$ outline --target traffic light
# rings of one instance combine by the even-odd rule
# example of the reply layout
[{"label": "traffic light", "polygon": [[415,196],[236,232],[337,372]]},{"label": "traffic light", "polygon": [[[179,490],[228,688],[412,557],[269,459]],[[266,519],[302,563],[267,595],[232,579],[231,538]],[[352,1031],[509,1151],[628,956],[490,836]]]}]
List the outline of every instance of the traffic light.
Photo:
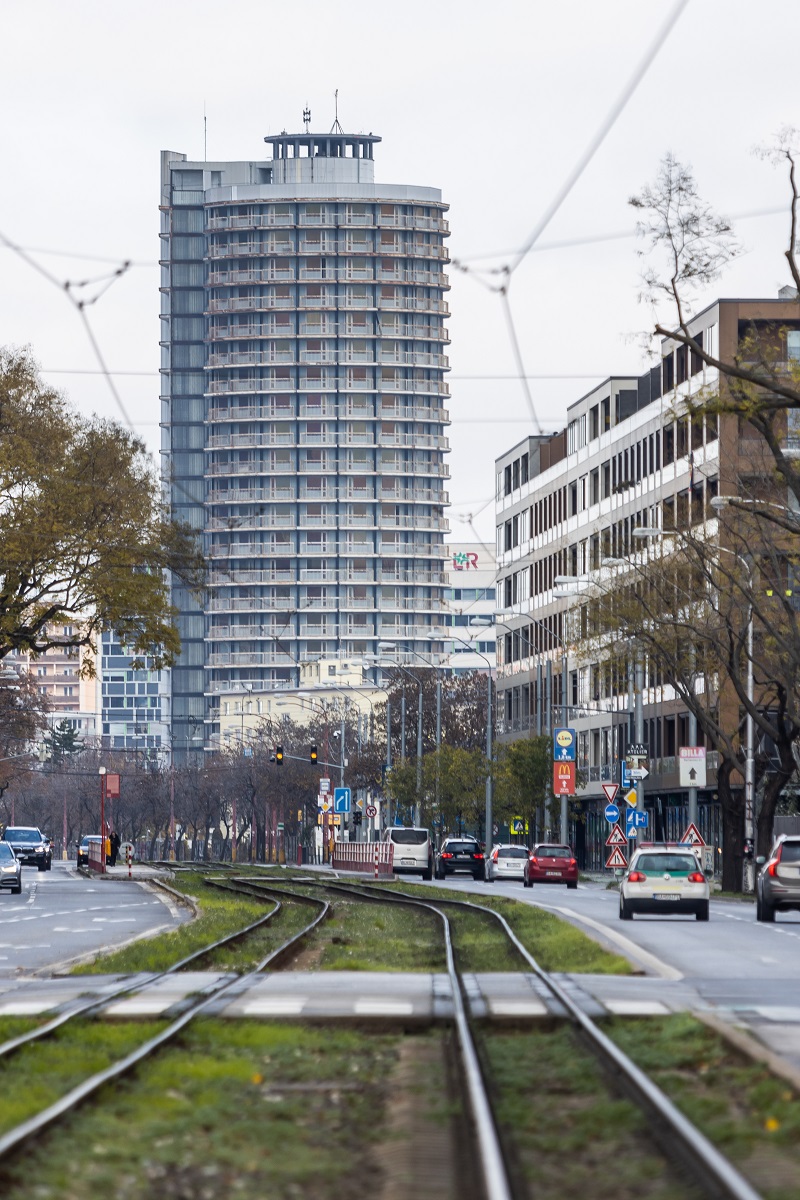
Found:
[{"label": "traffic light", "polygon": [[282,766],[284,757],[283,746],[277,745],[275,753],[275,760],[278,766]]},{"label": "traffic light", "polygon": [[362,813],[356,809],[353,813],[353,826],[360,826],[362,823]]},{"label": "traffic light", "polygon": [[317,749],[316,745],[312,744],[310,748],[310,760],[312,763],[316,763],[318,758]]}]

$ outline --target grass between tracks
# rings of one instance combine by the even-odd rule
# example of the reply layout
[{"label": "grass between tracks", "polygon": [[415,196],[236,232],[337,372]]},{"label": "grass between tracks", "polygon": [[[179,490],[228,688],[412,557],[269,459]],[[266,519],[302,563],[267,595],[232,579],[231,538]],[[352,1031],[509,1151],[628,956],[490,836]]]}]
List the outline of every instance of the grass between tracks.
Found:
[{"label": "grass between tracks", "polygon": [[[442,971],[445,963],[440,918],[390,903],[367,903],[324,888],[324,881],[312,885],[296,884],[283,873],[273,881],[307,896],[326,896],[334,906],[332,916],[309,938],[300,966],[315,970]],[[76,973],[97,974],[163,970],[188,954],[264,915],[265,904],[213,888],[200,873],[180,872],[173,886],[200,901],[201,916],[170,933],[141,941],[76,968]],[[504,915],[524,945],[547,971],[610,974],[630,974],[631,967],[623,957],[610,953],[571,924],[548,912],[513,900],[481,897],[479,906],[494,909]],[[448,908],[461,968],[467,971],[521,971],[529,969],[507,940],[500,927],[479,914]],[[248,970],[268,951],[307,922],[311,909],[285,900],[283,913],[246,939],[197,962],[197,969]],[[386,886],[387,891],[404,891],[424,899],[453,898],[452,892],[406,883]],[[265,883],[270,877],[261,872],[253,876]]]},{"label": "grass between tracks", "polygon": [[[181,873],[175,878],[174,888],[195,899],[200,905],[200,915],[196,920],[188,921],[172,932],[149,939],[143,939],[75,968],[73,974],[108,974],[163,970],[202,947],[264,916],[268,910],[262,902],[215,888],[200,873]],[[209,966],[208,962],[198,962],[198,969]]]},{"label": "grass between tracks", "polygon": [[[226,1022],[198,1021],[183,1032],[180,1045],[142,1063],[133,1076],[104,1089],[97,1103],[83,1107],[1,1168],[0,1185],[4,1199],[105,1197],[144,1200],[154,1196],[214,1200],[237,1195],[316,1200],[342,1200],[373,1193],[381,1171],[377,1158],[362,1169],[371,1147],[381,1138],[390,1075],[402,1036],[244,1021]],[[116,1026],[98,1031],[122,1041],[142,1037],[142,1026]],[[429,1081],[441,1097],[442,1081]],[[94,1049],[90,1041],[86,1049],[87,1060]]]},{"label": "grass between tracks", "polygon": [[[570,923],[549,912],[515,900],[462,894],[403,882],[399,885],[385,885],[388,890],[398,890],[432,900],[437,898],[465,900],[496,911],[504,917],[527,950],[547,972],[556,972],[623,975],[632,973],[631,965],[622,956],[609,952]],[[448,906],[445,910],[453,925],[462,969],[470,971],[525,971],[531,969],[509,944],[499,924],[477,914],[468,914]],[[484,933],[478,933],[478,921]]]},{"label": "grass between tracks", "polygon": [[[568,1029],[560,1026],[550,1030],[499,1031],[494,1027],[484,1030],[483,1043],[491,1068],[498,1117],[513,1143],[515,1158],[536,1200],[607,1200],[682,1200],[695,1194],[686,1180],[665,1174],[662,1156],[651,1147],[646,1118],[626,1100],[609,1100],[605,1083],[595,1060],[577,1047]],[[771,1075],[766,1067],[743,1057],[716,1033],[686,1014],[662,1018],[611,1020],[603,1024],[613,1038],[748,1179],[765,1200],[795,1200],[800,1193],[800,1100],[787,1084]]]},{"label": "grass between tracks", "polygon": [[[285,1023],[205,1019],[186,1028],[178,1042],[113,1085],[0,1167],[2,1200],[105,1197],[115,1200],[269,1195],[277,1200],[357,1200],[382,1194],[382,1172],[401,1169],[421,1153],[420,1129],[445,1130],[458,1108],[458,1093],[427,1056],[411,1054],[415,1070],[399,1076],[396,1066],[411,1044],[431,1045],[440,1032],[407,1033]],[[600,1070],[563,1025],[483,1026],[481,1038],[497,1112],[523,1197],[551,1200],[690,1200],[696,1195],[684,1178],[672,1175],[650,1143],[646,1118],[628,1101],[610,1099]],[[607,1021],[609,1032],[739,1168],[767,1200],[795,1200],[800,1169],[800,1102],[788,1086],[739,1055],[713,1031],[687,1016]],[[0,1066],[3,1100],[0,1129],[8,1128],[160,1029],[156,1023],[80,1023],[66,1026],[47,1042],[30,1046]],[[464,1153],[439,1150],[439,1165],[454,1190],[409,1188],[406,1194],[455,1195],[458,1169]],[[393,1118],[405,1108],[405,1126]],[[413,1138],[402,1152],[403,1133]],[[0,1036],[12,1027],[3,1021]]]}]

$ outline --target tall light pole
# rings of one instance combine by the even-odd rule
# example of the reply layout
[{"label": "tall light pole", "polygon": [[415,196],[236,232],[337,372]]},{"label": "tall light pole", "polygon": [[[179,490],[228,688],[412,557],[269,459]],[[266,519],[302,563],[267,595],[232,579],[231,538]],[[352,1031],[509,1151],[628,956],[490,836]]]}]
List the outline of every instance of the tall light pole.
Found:
[{"label": "tall light pole", "polygon": [[[422,781],[422,720],[423,712],[422,681],[417,679],[412,672],[400,664],[390,659],[391,665],[402,672],[414,681],[418,688],[417,739],[416,776],[416,802],[414,814],[414,825],[419,826],[421,819]],[[397,643],[378,642],[378,650],[397,650],[399,647]]]},{"label": "tall light pole", "polygon": [[[485,785],[485,811],[484,815],[486,847],[488,853],[493,836],[493,711],[492,696],[492,665],[486,656],[474,648],[474,644],[457,637],[448,631],[447,640],[457,641],[468,648],[485,662],[487,666],[487,711],[486,734],[486,749],[487,771]],[[492,625],[491,621],[483,622],[477,617],[473,622],[476,627],[488,627]]]},{"label": "tall light pole", "polygon": [[105,809],[106,787],[106,768],[102,766],[98,770],[100,778],[100,816],[101,838],[101,873],[105,873],[106,867],[105,836]]}]

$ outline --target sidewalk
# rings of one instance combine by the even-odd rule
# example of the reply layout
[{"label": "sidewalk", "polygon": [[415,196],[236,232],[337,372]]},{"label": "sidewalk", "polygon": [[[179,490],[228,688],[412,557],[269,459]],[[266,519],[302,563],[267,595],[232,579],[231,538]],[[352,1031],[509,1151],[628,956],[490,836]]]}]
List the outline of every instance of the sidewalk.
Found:
[{"label": "sidewalk", "polygon": [[134,862],[130,869],[130,876],[128,865],[120,864],[113,867],[107,866],[105,874],[89,870],[85,867],[74,867],[84,877],[103,881],[112,880],[139,880],[162,879],[166,881],[172,879],[173,875],[169,867],[152,866],[144,863]]}]

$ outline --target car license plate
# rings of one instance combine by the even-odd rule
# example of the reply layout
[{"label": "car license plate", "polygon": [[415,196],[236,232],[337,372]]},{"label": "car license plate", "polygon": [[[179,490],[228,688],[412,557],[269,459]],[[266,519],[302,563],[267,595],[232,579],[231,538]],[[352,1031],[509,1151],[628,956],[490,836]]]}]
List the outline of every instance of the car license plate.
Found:
[{"label": "car license plate", "polygon": [[654,899],[664,901],[678,901],[680,897],[675,893],[656,893],[653,897]]},{"label": "car license plate", "polygon": [[555,876],[560,877],[562,873],[561,871],[553,870],[548,870],[544,873],[549,876]]},{"label": "car license plate", "polygon": [[415,865],[415,860],[411,858],[401,858],[401,865]]}]

